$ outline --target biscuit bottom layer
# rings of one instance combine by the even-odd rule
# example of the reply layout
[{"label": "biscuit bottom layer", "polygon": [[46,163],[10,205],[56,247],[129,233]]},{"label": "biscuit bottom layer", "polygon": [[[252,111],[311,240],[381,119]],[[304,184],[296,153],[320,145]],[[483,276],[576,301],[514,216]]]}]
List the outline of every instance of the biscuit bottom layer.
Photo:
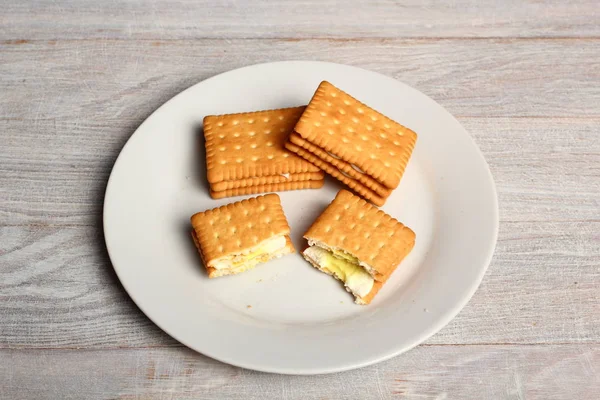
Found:
[{"label": "biscuit bottom layer", "polygon": [[324,179],[324,171],[319,171],[317,172],[283,173],[231,180],[222,180],[224,181],[210,183],[211,190],[216,192],[231,189],[243,188],[269,184],[305,181],[318,181]]},{"label": "biscuit bottom layer", "polygon": [[373,288],[375,282],[372,276],[359,264],[359,260],[349,255],[339,252],[335,252],[315,245],[307,248],[303,253],[304,258],[321,271],[333,276],[337,279],[343,282],[346,289],[355,296],[357,304],[366,304],[363,298],[367,296]]},{"label": "biscuit bottom layer", "polygon": [[316,189],[322,187],[324,183],[324,179],[318,180],[308,180],[294,181],[274,183],[252,186],[243,187],[218,191],[214,191],[211,185],[210,196],[215,199],[251,194],[276,192],[281,191],[312,189]]}]

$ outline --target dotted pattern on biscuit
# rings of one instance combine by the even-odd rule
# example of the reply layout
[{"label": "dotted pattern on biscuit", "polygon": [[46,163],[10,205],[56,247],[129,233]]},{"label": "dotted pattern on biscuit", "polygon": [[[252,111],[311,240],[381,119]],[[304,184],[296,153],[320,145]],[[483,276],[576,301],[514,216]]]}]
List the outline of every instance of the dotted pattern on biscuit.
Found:
[{"label": "dotted pattern on biscuit", "polygon": [[240,201],[195,214],[191,218],[192,226],[195,232],[201,253],[206,264],[220,257],[237,254],[253,247],[263,241],[278,235],[289,235],[290,229],[277,194],[266,195]]},{"label": "dotted pattern on biscuit", "polygon": [[208,116],[204,118],[204,128],[207,170],[207,178],[210,183],[276,175],[287,173],[318,172],[318,168],[290,152],[284,148],[284,143],[306,107],[289,108],[245,113]]},{"label": "dotted pattern on biscuit", "polygon": [[321,148],[336,155],[346,162],[354,164],[373,178],[390,189],[395,189],[399,183],[416,142],[416,133],[367,106],[324,80],[320,85],[294,129],[303,138]]},{"label": "dotted pattern on biscuit", "polygon": [[322,242],[333,248],[342,250],[370,266],[376,271],[374,278],[378,281],[385,282],[394,270],[412,249],[415,242],[415,235],[412,230],[373,205],[345,190],[341,190],[329,206],[317,219],[304,235],[305,239]]},{"label": "dotted pattern on biscuit", "polygon": [[287,182],[268,184],[240,188],[221,190],[223,191],[216,191],[210,190],[210,194],[212,198],[217,199],[228,197],[262,193],[296,190],[311,189],[316,189],[321,188],[324,184],[324,179],[320,180],[299,181],[291,182]]},{"label": "dotted pattern on biscuit", "polygon": [[325,179],[323,170],[318,172],[311,172],[290,174],[287,178],[282,175],[277,175],[267,176],[230,181],[223,181],[210,185],[211,190],[216,191],[220,191],[228,189],[234,189],[269,184],[302,181],[316,181]]},{"label": "dotted pattern on biscuit", "polygon": [[366,187],[360,182],[342,174],[338,169],[306,150],[292,143],[286,143],[286,148],[304,158],[317,166],[329,174],[343,183],[359,195],[378,206],[382,206],[387,199],[380,196]]},{"label": "dotted pattern on biscuit", "polygon": [[341,171],[342,175],[348,176],[353,179],[358,181],[363,185],[374,192],[379,196],[386,199],[392,193],[392,189],[383,186],[378,182],[367,175],[357,171],[348,163],[340,159],[336,159],[320,148],[305,140],[296,133],[292,133],[289,138],[290,142],[299,146]]}]

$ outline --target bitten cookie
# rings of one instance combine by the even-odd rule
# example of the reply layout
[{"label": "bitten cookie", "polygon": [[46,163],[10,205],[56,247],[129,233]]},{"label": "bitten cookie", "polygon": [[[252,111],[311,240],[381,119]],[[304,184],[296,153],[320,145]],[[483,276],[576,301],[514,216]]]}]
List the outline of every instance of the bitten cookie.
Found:
[{"label": "bitten cookie", "polygon": [[415,232],[373,205],[345,190],[341,190],[332,202],[307,231],[304,236],[308,241],[309,246],[302,254],[313,266],[343,282],[347,290],[354,295],[357,304],[369,304],[373,298],[404,258],[410,253],[415,243]]}]

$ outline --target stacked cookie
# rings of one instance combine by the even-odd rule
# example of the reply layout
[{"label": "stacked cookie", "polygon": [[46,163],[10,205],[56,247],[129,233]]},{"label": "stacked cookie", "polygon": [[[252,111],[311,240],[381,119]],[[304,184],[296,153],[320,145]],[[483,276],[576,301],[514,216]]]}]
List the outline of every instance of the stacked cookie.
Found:
[{"label": "stacked cookie", "polygon": [[284,144],[306,107],[289,108],[256,112],[210,116],[204,117],[204,129],[206,153],[207,174],[211,198],[219,198],[249,194],[299,189],[320,188],[324,182],[324,173],[316,166],[297,155],[286,150]]},{"label": "stacked cookie", "polygon": [[357,100],[324,80],[319,86],[308,106],[245,113],[210,116],[204,118],[207,172],[211,197],[217,198],[267,192],[300,189],[319,188],[323,185],[324,171],[339,180],[360,196],[378,206],[383,205],[392,192],[399,184],[416,142],[417,135],[411,130],[392,120]]},{"label": "stacked cookie", "polygon": [[391,193],[399,184],[416,142],[416,134],[411,130],[390,119],[369,107],[327,82],[322,82],[294,128],[294,132],[290,135],[286,148],[302,157],[342,182],[359,195],[379,206],[383,205]]},{"label": "stacked cookie", "polygon": [[[416,133],[395,122],[327,82],[322,82],[307,106],[234,114],[208,116],[204,118],[207,173],[211,197],[216,198],[288,190],[321,188],[324,183],[324,171],[340,181],[358,195],[342,190],[304,235],[309,245],[301,254],[311,265],[343,282],[346,290],[353,294],[357,304],[369,304],[402,260],[410,253],[415,243],[415,232],[376,207],[383,205],[392,192],[399,184],[416,142]],[[192,236],[210,278],[243,272],[259,264],[295,251],[290,238],[290,230],[278,194],[268,194],[194,214],[191,219]]]}]

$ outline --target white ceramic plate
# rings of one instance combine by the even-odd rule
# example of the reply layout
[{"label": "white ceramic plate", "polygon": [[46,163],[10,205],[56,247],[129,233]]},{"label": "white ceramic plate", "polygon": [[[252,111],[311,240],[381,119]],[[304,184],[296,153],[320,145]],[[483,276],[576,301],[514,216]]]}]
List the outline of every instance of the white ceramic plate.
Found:
[{"label": "white ceramic plate", "polygon": [[[418,91],[391,78],[355,67],[321,62],[280,62],[252,66],[221,74],[189,88],[162,106],[139,127],[122,151],[114,167],[107,188],[104,207],[105,238],[112,263],[125,289],[144,313],[171,336],[192,349],[229,364],[262,371],[295,374],[327,373],[361,367],[390,358],[419,344],[446,325],[468,301],[477,288],[492,257],[498,230],[497,196],[490,171],[478,148],[460,124],[436,102]],[[369,306],[358,306],[337,281],[311,267],[299,254],[290,255],[239,275],[208,280],[190,236],[190,215],[250,196],[213,200],[208,196],[201,126],[204,115],[279,108],[307,104],[320,81],[327,80],[386,115],[419,133],[417,144],[402,181],[383,209],[416,231],[416,246]],[[301,236],[341,187],[332,179],[320,190],[279,192],[297,250],[306,246]]]}]

